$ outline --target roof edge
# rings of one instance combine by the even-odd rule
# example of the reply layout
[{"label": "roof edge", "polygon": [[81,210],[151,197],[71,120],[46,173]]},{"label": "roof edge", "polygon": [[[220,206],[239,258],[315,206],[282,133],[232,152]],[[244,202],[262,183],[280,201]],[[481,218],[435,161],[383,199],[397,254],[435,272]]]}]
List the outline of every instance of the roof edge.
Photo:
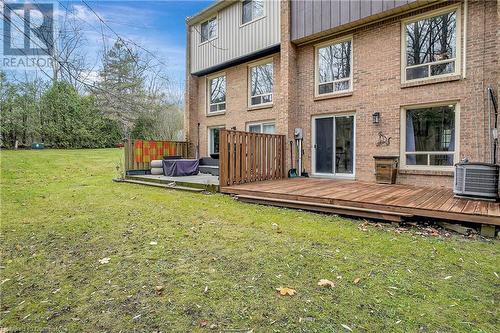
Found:
[{"label": "roof edge", "polygon": [[191,75],[198,76],[198,77],[206,75],[220,71],[230,67],[268,56],[269,55],[274,54],[280,52],[280,44],[276,44],[271,46],[270,46],[254,52],[224,62],[195,72],[191,72]]},{"label": "roof edge", "polygon": [[239,1],[237,0],[218,0],[194,15],[186,17],[186,24],[191,26],[211,17],[219,11]]}]

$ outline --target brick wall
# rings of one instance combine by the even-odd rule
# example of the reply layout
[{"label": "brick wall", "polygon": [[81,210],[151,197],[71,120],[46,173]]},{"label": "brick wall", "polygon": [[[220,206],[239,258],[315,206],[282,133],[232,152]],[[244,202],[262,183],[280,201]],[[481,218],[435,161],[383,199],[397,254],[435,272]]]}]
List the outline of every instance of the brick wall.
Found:
[{"label": "brick wall", "polygon": [[[313,115],[328,114],[355,113],[356,125],[356,161],[355,166],[356,180],[375,181],[373,155],[400,155],[400,118],[402,106],[454,101],[460,104],[460,158],[466,157],[475,161],[490,161],[491,149],[489,134],[489,114],[487,90],[488,85],[499,88],[499,72],[498,63],[500,48],[499,18],[500,14],[497,1],[468,1],[467,49],[466,76],[443,80],[438,79],[423,85],[401,85],[401,19],[409,15],[392,18],[348,32],[353,36],[353,93],[346,96],[314,100],[314,43],[297,46],[290,42],[289,32],[290,26],[289,3],[283,2],[281,8],[281,22],[282,36],[281,53],[273,55],[274,63],[274,107],[250,111],[247,106],[248,76],[248,63],[235,66],[224,70],[227,77],[227,110],[224,115],[206,116],[206,78],[189,76],[186,100],[188,138],[195,146],[197,141],[197,123],[200,123],[200,152],[202,157],[207,155],[207,127],[225,124],[226,128],[236,127],[239,131],[246,129],[246,123],[256,121],[275,120],[278,132],[292,138],[294,127],[302,127],[304,131],[304,167],[311,173],[311,124]],[[404,171],[397,176],[400,183],[451,187],[453,178],[451,172],[414,172]],[[388,147],[376,147],[379,131],[392,139]],[[373,112],[380,112],[382,121],[378,124],[371,123]],[[424,12],[438,7],[434,6],[419,11]],[[464,16],[464,9],[462,4],[462,21]]]},{"label": "brick wall", "polygon": [[[490,1],[478,2],[470,0],[468,8],[469,15],[467,45],[467,78],[448,80],[443,82],[407,87],[401,84],[400,52],[401,48],[401,24],[399,18],[380,23],[350,32],[353,36],[353,67],[354,81],[353,92],[347,96],[318,100],[314,100],[314,44],[299,46],[297,52],[298,81],[301,88],[297,90],[297,116],[291,119],[290,127],[300,127],[304,128],[305,168],[311,172],[311,124],[313,115],[326,114],[356,113],[356,179],[366,181],[375,181],[373,155],[400,155],[400,115],[402,106],[452,101],[457,101],[460,106],[460,157],[466,157],[475,161],[489,161],[490,149],[488,138],[488,114],[486,90],[488,84],[496,84],[498,77],[498,54],[496,50],[497,16],[496,2]],[[452,187],[452,173],[440,172],[406,172],[398,175],[399,183]],[[388,147],[376,147],[379,131],[390,137],[392,141]],[[372,124],[372,116],[373,112],[380,112],[382,121],[378,124]]]},{"label": "brick wall", "polygon": [[[246,130],[246,124],[250,122],[268,121],[272,121],[276,122],[280,103],[279,95],[280,91],[279,79],[280,75],[280,58],[279,53],[273,55],[228,68],[220,72],[226,74],[226,110],[224,114],[211,115],[207,115],[207,76],[200,77],[192,81],[192,85],[196,91],[195,97],[189,108],[189,124],[190,128],[188,138],[195,148],[198,142],[197,133],[197,124],[200,124],[200,133],[199,137],[200,147],[200,156],[208,156],[208,128],[216,126],[225,126],[225,128],[230,129],[234,127],[238,130]],[[274,102],[272,106],[259,107],[248,108],[248,73],[249,65],[260,60],[269,58],[273,58],[273,73],[274,77],[273,98]],[[283,126],[276,124],[278,129]],[[208,76],[216,75],[218,73],[213,73]]]}]

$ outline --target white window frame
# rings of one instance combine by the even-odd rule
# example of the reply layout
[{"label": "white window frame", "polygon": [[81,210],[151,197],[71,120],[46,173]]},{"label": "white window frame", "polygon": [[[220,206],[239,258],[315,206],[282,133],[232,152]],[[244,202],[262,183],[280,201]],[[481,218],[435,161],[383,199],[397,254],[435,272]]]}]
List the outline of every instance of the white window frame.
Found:
[{"label": "white window frame", "polygon": [[[248,73],[247,77],[248,85],[248,108],[252,109],[256,108],[267,107],[274,105],[274,92],[275,84],[274,86],[275,77],[274,58],[268,58],[249,64],[248,67]],[[271,93],[262,94],[251,96],[252,86],[251,73],[252,68],[263,65],[269,64],[270,63],[273,67],[273,72],[272,83],[273,85]],[[271,102],[262,103],[258,104],[252,104],[252,97],[268,96],[269,94],[271,97]]]},{"label": "white window frame", "polygon": [[[243,4],[244,0],[241,0],[240,3],[240,8],[239,12],[240,18],[240,28],[253,23],[265,17],[266,17],[266,0],[262,1],[263,3],[263,15],[256,18],[252,18],[250,21],[243,23]],[[251,0],[253,1],[255,0]]]},{"label": "white window frame", "polygon": [[[454,164],[459,162],[460,140],[460,103],[457,101],[450,101],[446,102],[442,102],[426,104],[409,105],[401,107],[400,118],[400,168],[403,170],[407,170],[450,171],[454,171]],[[449,106],[452,105],[455,107],[455,117],[454,121],[455,125],[455,146],[453,154],[453,162],[451,166],[420,165],[406,165],[406,155],[408,154],[412,155],[416,154],[431,155],[447,155],[446,152],[433,151],[415,152],[406,152],[406,114],[407,110],[421,109],[425,108],[445,106]],[[428,165],[429,163],[429,156],[428,158]]]},{"label": "white window frame", "polygon": [[[224,114],[225,113],[227,109],[227,77],[225,72],[221,72],[206,77],[206,101],[207,109],[206,113],[208,116]],[[225,77],[226,91],[225,101],[224,103],[226,105],[224,110],[216,111],[211,112],[210,109],[211,105],[223,104],[223,103],[211,103],[211,80],[218,78],[223,76]]]},{"label": "white window frame", "polygon": [[[206,20],[205,20],[199,24],[199,28],[200,40],[199,46],[203,45],[212,41],[218,38],[219,25],[218,16],[219,15],[216,15],[212,17]],[[202,41],[203,36],[202,33],[202,26],[205,22],[206,23],[213,20],[215,20],[216,24],[215,34],[216,35],[211,38],[209,37],[206,41]]]},{"label": "white window frame", "polygon": [[258,133],[264,133],[263,131],[263,127],[266,125],[274,125],[275,130],[273,134],[277,133],[276,132],[276,122],[272,120],[273,121],[266,121],[250,122],[246,124],[246,128],[247,132],[250,132],[250,126],[255,126],[259,125],[260,127],[260,132]]},{"label": "white window frame", "polygon": [[[443,78],[461,75],[462,57],[462,24],[461,5],[458,4],[419,15],[417,15],[401,21],[401,83],[407,83],[431,80],[438,78]],[[406,39],[406,25],[425,19],[430,18],[444,14],[449,13],[454,11],[456,12],[456,54],[455,58],[442,60],[418,65],[407,66],[407,61],[406,50],[407,46]],[[455,60],[455,71],[451,73],[431,76],[430,66],[451,62]],[[429,76],[424,78],[419,78],[408,80],[406,78],[406,69],[409,68],[423,67],[428,65],[428,72]]]},{"label": "white window frame", "polygon": [[225,125],[217,125],[215,126],[211,126],[207,127],[207,141],[208,145],[207,149],[208,155],[215,152],[212,152],[212,139],[213,141],[211,134],[213,129],[224,129],[225,127]]},{"label": "white window frame", "polygon": [[[329,96],[342,94],[349,93],[353,91],[353,79],[354,65],[353,61],[354,45],[354,40],[353,35],[350,35],[331,40],[314,45],[315,71],[315,80],[314,97],[320,97]],[[332,93],[319,94],[319,84],[320,86],[319,77],[319,49],[329,46],[342,43],[347,41],[351,41],[350,68],[350,77],[321,83],[322,84],[332,83],[334,84],[338,82],[350,81],[349,89],[330,92]]]}]

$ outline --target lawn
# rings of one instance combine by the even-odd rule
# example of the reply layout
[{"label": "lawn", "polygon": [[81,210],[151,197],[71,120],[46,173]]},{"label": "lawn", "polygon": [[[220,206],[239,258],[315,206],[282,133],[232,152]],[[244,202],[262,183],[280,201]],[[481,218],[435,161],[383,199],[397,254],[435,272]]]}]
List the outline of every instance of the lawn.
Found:
[{"label": "lawn", "polygon": [[[500,242],[466,239],[458,235],[449,237],[422,237],[415,230],[401,233],[393,226],[363,225],[362,221],[317,214],[239,203],[228,196],[197,194],[112,182],[122,153],[119,149],[88,150],[5,151],[1,153],[1,308],[0,327],[23,331],[117,331],[208,332],[212,331],[241,332],[400,332],[499,332]],[[281,296],[275,289],[280,287],[296,289],[295,296]],[[320,278],[335,282],[335,287],[318,287]]]}]

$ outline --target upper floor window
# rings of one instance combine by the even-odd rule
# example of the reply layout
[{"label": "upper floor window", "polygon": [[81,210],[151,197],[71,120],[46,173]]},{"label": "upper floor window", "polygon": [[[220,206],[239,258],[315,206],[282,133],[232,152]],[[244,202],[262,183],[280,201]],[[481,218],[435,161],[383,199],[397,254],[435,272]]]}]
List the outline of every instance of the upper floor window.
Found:
[{"label": "upper floor window", "polygon": [[322,95],[348,91],[352,90],[352,39],[351,38],[322,45],[316,47],[316,62],[317,66],[316,73],[316,95]]},{"label": "upper floor window", "polygon": [[451,168],[457,161],[456,147],[457,145],[458,122],[457,105],[446,105],[423,107],[408,107],[403,110],[401,127],[403,133],[401,142],[403,155],[401,160],[404,167],[419,168]]},{"label": "upper floor window", "polygon": [[213,39],[217,37],[217,19],[218,18],[214,17],[202,23],[201,24],[201,33],[200,31],[201,37],[201,43],[206,42]]},{"label": "upper floor window", "polygon": [[209,104],[208,113],[222,112],[226,110],[226,75],[222,75],[208,79],[208,88]]},{"label": "upper floor window", "polygon": [[242,2],[242,24],[245,24],[261,17],[264,15],[264,1],[260,0],[246,0]]},{"label": "upper floor window", "polygon": [[262,105],[271,104],[273,100],[273,64],[271,59],[269,62],[258,64],[251,67],[249,72],[250,78],[250,88],[250,106],[255,106]]},{"label": "upper floor window", "polygon": [[459,10],[447,11],[430,14],[419,18],[404,22],[404,39],[403,62],[404,68],[403,77],[405,81],[430,78],[445,75],[455,75],[459,74],[460,45],[459,26]]}]

